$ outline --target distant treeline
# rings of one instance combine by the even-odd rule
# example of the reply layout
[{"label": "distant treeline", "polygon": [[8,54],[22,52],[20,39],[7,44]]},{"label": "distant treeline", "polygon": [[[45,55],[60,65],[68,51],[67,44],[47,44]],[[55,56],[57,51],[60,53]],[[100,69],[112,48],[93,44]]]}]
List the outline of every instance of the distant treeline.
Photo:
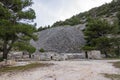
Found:
[{"label": "distant treeline", "polygon": [[88,18],[90,17],[95,18],[99,18],[106,17],[106,18],[111,16],[115,14],[113,13],[117,13],[120,9],[120,1],[118,0],[114,1],[116,0],[114,0],[110,3],[106,3],[99,7],[92,8],[91,10],[85,12],[75,15],[70,18],[65,20],[66,21],[58,21],[56,22],[51,26],[48,25],[48,26],[41,27],[37,30],[40,31],[53,27],[57,27],[60,26],[69,25],[74,26],[72,25],[82,24],[86,23]]},{"label": "distant treeline", "polygon": [[66,25],[71,25],[71,26],[79,24],[83,24],[87,21],[85,20],[90,17],[94,18],[98,17],[97,18],[105,17],[109,17],[120,10],[120,1],[118,0],[114,0],[110,3],[106,3],[99,7],[96,7],[90,10],[83,13],[78,14],[71,17],[72,18],[67,19],[64,21],[58,21],[53,24],[52,27],[54,27]]},{"label": "distant treeline", "polygon": [[47,26],[40,26],[37,31],[40,31],[45,30],[51,28],[51,26],[49,25]]}]

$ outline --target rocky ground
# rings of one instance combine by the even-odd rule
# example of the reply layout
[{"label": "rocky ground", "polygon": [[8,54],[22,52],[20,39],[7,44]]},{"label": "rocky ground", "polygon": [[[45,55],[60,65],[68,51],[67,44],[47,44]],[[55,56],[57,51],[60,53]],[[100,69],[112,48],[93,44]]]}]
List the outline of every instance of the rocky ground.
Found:
[{"label": "rocky ground", "polygon": [[54,63],[55,65],[47,67],[37,68],[29,71],[19,72],[8,73],[1,75],[0,76],[0,80],[109,80],[111,79],[105,78],[103,73],[112,74],[120,74],[120,70],[114,67],[113,67],[111,62],[113,62],[120,61],[120,60],[76,60],[78,61],[74,60],[76,61],[58,61],[42,62],[45,63]]}]

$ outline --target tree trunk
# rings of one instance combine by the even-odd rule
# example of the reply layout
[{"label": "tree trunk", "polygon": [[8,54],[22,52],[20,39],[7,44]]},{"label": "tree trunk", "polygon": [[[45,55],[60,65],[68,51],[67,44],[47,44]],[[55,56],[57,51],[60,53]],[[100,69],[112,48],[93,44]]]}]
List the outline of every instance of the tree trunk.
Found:
[{"label": "tree trunk", "polygon": [[7,61],[8,56],[7,58],[8,54],[7,50],[3,52],[3,59],[6,59]]},{"label": "tree trunk", "polygon": [[120,46],[118,44],[118,57],[120,57]]},{"label": "tree trunk", "polygon": [[120,49],[119,51],[120,48],[118,44],[116,50],[115,48],[115,53],[117,57],[120,57]]},{"label": "tree trunk", "polygon": [[12,40],[11,45],[8,47],[7,48],[8,43],[5,39],[3,46],[3,59],[7,59],[8,58],[8,54],[11,49],[13,44],[15,41],[16,40]]},{"label": "tree trunk", "polygon": [[29,52],[29,58],[31,58],[31,54]]},{"label": "tree trunk", "polygon": [[108,58],[108,55],[106,51],[104,51],[105,57]]},{"label": "tree trunk", "polygon": [[3,45],[3,59],[6,59],[7,60],[8,53],[9,51],[7,49],[7,41],[5,41]]},{"label": "tree trunk", "polygon": [[88,54],[86,50],[85,52],[85,56],[88,60]]}]

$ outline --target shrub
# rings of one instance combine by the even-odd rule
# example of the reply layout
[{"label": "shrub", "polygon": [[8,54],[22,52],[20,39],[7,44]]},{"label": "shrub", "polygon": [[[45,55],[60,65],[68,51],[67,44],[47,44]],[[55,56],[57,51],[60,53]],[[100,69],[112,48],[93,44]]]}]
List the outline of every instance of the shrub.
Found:
[{"label": "shrub", "polygon": [[38,51],[40,52],[44,52],[46,51],[42,48]]}]

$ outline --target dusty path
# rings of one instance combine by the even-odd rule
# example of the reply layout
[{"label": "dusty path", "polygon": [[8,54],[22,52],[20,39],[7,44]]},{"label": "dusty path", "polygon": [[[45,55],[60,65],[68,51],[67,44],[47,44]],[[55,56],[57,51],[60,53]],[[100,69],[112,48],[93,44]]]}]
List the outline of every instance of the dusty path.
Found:
[{"label": "dusty path", "polygon": [[113,67],[111,63],[107,63],[110,62],[115,62],[113,61],[101,60],[97,60],[87,61],[83,60],[85,61],[66,61],[54,62],[56,61],[48,62],[49,63],[54,63],[55,65],[53,66],[41,68],[34,69],[33,71],[29,71],[16,73],[8,73],[0,76],[0,80],[110,80],[106,78],[100,73],[104,73],[115,74],[119,73],[119,70]]}]

